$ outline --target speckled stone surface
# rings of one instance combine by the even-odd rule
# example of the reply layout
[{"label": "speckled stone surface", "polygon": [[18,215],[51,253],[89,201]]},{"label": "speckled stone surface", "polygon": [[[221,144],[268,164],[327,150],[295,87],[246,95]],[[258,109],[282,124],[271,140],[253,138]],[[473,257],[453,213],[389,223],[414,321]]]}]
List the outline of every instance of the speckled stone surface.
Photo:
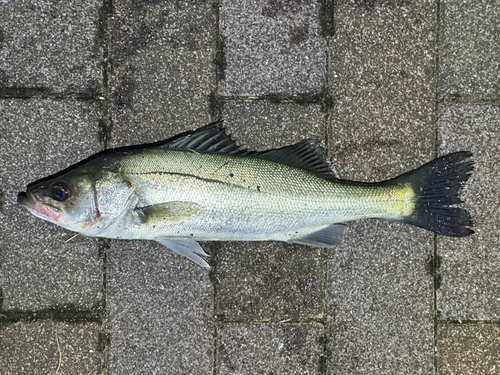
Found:
[{"label": "speckled stone surface", "polygon": [[245,320],[268,321],[318,319],[324,317],[324,307],[326,279],[324,272],[325,265],[322,249],[308,247],[275,242],[233,242],[219,244],[217,268],[216,299],[216,314],[218,319],[224,321],[240,321]]},{"label": "speckled stone surface", "polygon": [[219,94],[226,95],[256,96],[277,93],[286,94],[313,93],[321,91],[325,83],[326,41],[320,37],[320,18],[318,14],[321,5],[321,1],[285,2],[269,0],[260,2],[223,0],[220,9],[220,31],[224,46],[223,76],[219,86]]},{"label": "speckled stone surface", "polygon": [[111,77],[111,108],[114,125],[111,134],[111,146],[118,146],[156,141],[165,139],[182,131],[189,130],[210,123],[209,95],[213,92],[215,85],[215,67],[212,62],[215,56],[215,13],[211,2],[170,2],[146,3],[131,1],[120,1],[115,6],[115,14],[112,20],[112,46],[110,54],[113,64],[113,73]]},{"label": "speckled stone surface", "polygon": [[23,191],[28,183],[57,172],[101,149],[98,121],[100,114],[99,107],[93,103],[71,100],[0,100],[0,133],[0,150],[2,157],[0,168],[0,286],[3,292],[3,310],[17,310],[30,311],[52,309],[88,310],[101,302],[102,274],[102,262],[99,256],[97,240],[92,238],[77,237],[72,242],[64,243],[74,234],[35,217],[16,203],[18,192]]},{"label": "speckled stone surface", "polygon": [[222,117],[226,128],[238,145],[251,150],[260,151],[287,146],[299,142],[304,139],[312,139],[318,146],[325,147],[326,124],[326,117],[319,104],[302,105],[288,101],[274,103],[269,101],[239,100],[232,100],[224,103],[222,110]]},{"label": "speckled stone surface", "polygon": [[498,21],[500,17],[500,5],[499,1],[483,0],[471,2],[465,2],[458,0],[440,0],[440,12],[441,30],[439,48],[439,61],[440,65],[439,84],[439,96],[444,99],[461,98],[467,99],[480,98],[487,98],[494,99],[500,97],[500,42]]},{"label": "speckled stone surface", "polygon": [[328,295],[328,316],[330,328],[329,362],[329,371],[333,374],[399,373],[398,374],[432,373],[433,341],[433,319],[432,308],[433,302],[432,277],[427,271],[427,264],[433,249],[433,235],[423,230],[404,225],[374,220],[366,220],[350,224],[346,239],[346,247],[330,252]]},{"label": "speckled stone surface", "polygon": [[331,118],[329,149],[340,174],[344,178],[367,180],[390,178],[410,167],[414,168],[431,159],[434,153],[435,131],[435,104],[434,83],[436,6],[433,2],[425,1],[410,3],[376,2],[373,9],[361,6],[355,1],[341,1],[337,6],[335,14],[336,32],[330,47],[330,91],[335,100]]},{"label": "speckled stone surface", "polygon": [[99,343],[99,324],[93,323],[69,323],[49,321],[28,322],[22,322],[7,324],[0,324],[0,366],[2,375],[37,374],[100,374],[103,362],[103,353]]},{"label": "speckled stone surface", "polygon": [[0,9],[0,87],[37,87],[60,92],[90,91],[99,90],[102,84],[102,47],[99,43],[98,30],[98,13],[103,1],[95,0],[73,1],[58,3],[47,1],[1,1]]},{"label": "speckled stone surface", "polygon": [[246,374],[250,375],[257,374],[316,374],[321,373],[325,370],[323,357],[324,329],[321,324],[224,324],[219,329],[217,365],[217,374]]},{"label": "speckled stone surface", "polygon": [[212,372],[213,360],[213,328],[212,324],[213,304],[213,287],[208,276],[209,271],[174,253],[160,244],[146,241],[121,241],[113,240],[108,251],[107,302],[107,326],[111,339],[107,374],[113,375],[130,374],[172,373],[205,375]]},{"label": "speckled stone surface", "polygon": [[500,370],[500,332],[497,325],[474,324],[439,324],[437,331],[437,364],[438,374],[447,375],[470,374],[498,374]]},{"label": "speckled stone surface", "polygon": [[[379,181],[393,177],[417,167],[433,158],[435,137],[434,51],[436,20],[436,4],[431,2],[402,3],[398,2],[371,2],[373,6],[363,6],[354,1],[338,2],[335,14],[336,31],[330,48],[330,91],[335,100],[331,113],[328,145],[335,167],[341,178],[362,181]],[[381,220],[365,220],[348,224],[350,228],[346,235],[346,247],[329,250],[328,288],[329,352],[328,366],[330,374],[430,374],[433,370],[433,280],[425,269],[434,250],[432,233],[413,227]]]},{"label": "speckled stone surface", "polygon": [[440,274],[442,279],[441,286],[437,291],[437,307],[443,319],[500,319],[500,276],[498,271],[500,267],[500,214],[498,207],[500,168],[498,164],[500,153],[498,142],[500,135],[500,104],[459,104],[444,104],[440,106],[439,141],[441,154],[461,150],[470,150],[474,153],[475,169],[469,182],[464,188],[462,197],[474,221],[476,233],[470,237],[458,239],[438,237],[438,254],[441,258]]},{"label": "speckled stone surface", "polygon": [[[184,131],[206,125],[211,121],[209,97],[215,86],[215,66],[211,63],[215,56],[215,10],[210,2],[194,2],[146,3],[127,1],[115,4],[115,15],[111,22],[113,74],[111,78],[111,101],[110,106],[113,124],[110,145],[118,146],[163,140]],[[110,251],[107,283],[108,297],[108,329],[112,338],[109,350],[108,374],[141,373],[148,374],[157,372],[191,374],[207,374],[213,370],[213,289],[207,271],[158,244],[151,242],[139,242],[113,241]]]}]

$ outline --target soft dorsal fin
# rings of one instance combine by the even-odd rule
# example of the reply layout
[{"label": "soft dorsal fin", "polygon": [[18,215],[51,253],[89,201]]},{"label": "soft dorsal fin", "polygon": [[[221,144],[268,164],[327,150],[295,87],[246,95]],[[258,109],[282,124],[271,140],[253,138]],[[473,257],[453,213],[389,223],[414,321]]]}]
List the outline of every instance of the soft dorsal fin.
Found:
[{"label": "soft dorsal fin", "polygon": [[249,152],[248,150],[239,148],[229,135],[227,135],[221,121],[219,121],[192,131],[182,133],[155,145],[161,148],[188,149],[201,153],[220,153],[233,155],[254,157],[275,162],[310,171],[318,174],[327,175],[331,174],[332,170],[330,163],[326,161],[322,149],[314,144],[312,140],[303,140],[296,144],[262,152]]}]

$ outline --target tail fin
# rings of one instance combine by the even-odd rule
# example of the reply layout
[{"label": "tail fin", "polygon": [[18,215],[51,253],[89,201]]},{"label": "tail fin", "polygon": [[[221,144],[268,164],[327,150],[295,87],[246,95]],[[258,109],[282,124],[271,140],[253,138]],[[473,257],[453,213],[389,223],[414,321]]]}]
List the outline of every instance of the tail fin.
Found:
[{"label": "tail fin", "polygon": [[402,220],[402,222],[427,229],[442,235],[457,237],[464,237],[475,233],[471,228],[473,224],[470,214],[464,209],[449,206],[464,203],[459,197],[463,186],[470,176],[473,169],[473,162],[469,159],[473,154],[465,151],[448,154],[436,159],[418,168],[387,182],[392,183],[410,183],[417,197],[414,210],[409,216]]}]

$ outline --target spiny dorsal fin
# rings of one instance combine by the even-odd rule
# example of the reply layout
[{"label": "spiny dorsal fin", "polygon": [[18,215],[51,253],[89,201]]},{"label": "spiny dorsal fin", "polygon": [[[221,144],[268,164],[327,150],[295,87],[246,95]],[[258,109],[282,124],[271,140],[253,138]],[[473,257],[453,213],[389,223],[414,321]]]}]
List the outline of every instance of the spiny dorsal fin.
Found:
[{"label": "spiny dorsal fin", "polygon": [[317,173],[320,174],[332,174],[332,168],[329,162],[325,159],[323,151],[319,146],[315,145],[313,141],[309,140],[303,140],[298,143],[277,149],[262,152],[253,156],[263,159],[272,161]]},{"label": "spiny dorsal fin", "polygon": [[325,160],[323,150],[311,140],[303,140],[296,144],[262,152],[249,152],[248,150],[239,148],[229,135],[227,135],[220,121],[189,132],[185,132],[168,139],[156,146],[162,148],[189,149],[201,153],[219,153],[242,156],[250,156],[275,162],[310,171],[316,173],[329,175],[332,171],[330,163]]},{"label": "spiny dorsal fin", "polygon": [[235,155],[246,155],[250,153],[247,150],[241,149],[237,146],[230,136],[226,134],[225,130],[222,126],[222,122],[219,121],[200,128],[194,131],[185,132],[168,139],[160,144],[159,148],[165,148],[188,149],[202,153],[221,153]]}]

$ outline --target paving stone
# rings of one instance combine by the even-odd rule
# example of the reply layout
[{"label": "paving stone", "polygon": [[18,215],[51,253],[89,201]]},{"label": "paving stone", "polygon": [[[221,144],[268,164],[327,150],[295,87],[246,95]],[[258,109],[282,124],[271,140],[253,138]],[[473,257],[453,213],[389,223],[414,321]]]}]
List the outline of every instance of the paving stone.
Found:
[{"label": "paving stone", "polygon": [[71,242],[64,243],[73,233],[35,217],[16,204],[18,192],[25,191],[26,184],[57,172],[99,151],[102,147],[99,140],[99,126],[100,110],[94,102],[67,100],[0,100],[1,133],[0,144],[1,157],[0,170],[0,284],[3,294],[3,311],[56,309],[87,310],[100,303],[102,283],[102,263],[99,256],[97,240],[80,236]]},{"label": "paving stone", "polygon": [[217,358],[217,374],[274,374],[278,375],[285,374],[319,374],[324,372],[323,357],[324,327],[317,323],[306,324],[224,324],[219,330],[219,334]]},{"label": "paving stone", "polygon": [[271,0],[258,2],[248,1],[237,2],[223,0],[220,9],[220,28],[224,45],[224,74],[218,88],[221,95],[232,95],[255,96],[277,93],[289,94],[318,93],[325,84],[326,42],[320,35],[320,22],[319,13],[321,1],[293,2],[284,2]]},{"label": "paving stone", "polygon": [[108,374],[150,374],[154,373],[205,374],[213,373],[213,329],[212,324],[213,304],[213,289],[210,283],[207,270],[176,254],[157,243],[144,241],[112,241],[108,254],[107,298],[108,316],[107,320],[111,341],[109,348]]},{"label": "paving stone", "polygon": [[0,324],[0,365],[3,375],[36,374],[101,374],[101,367],[103,359],[103,354],[100,350],[99,339],[100,324],[94,323],[70,323],[47,321],[35,321],[33,322],[22,322],[7,324]]},{"label": "paving stone", "polygon": [[239,321],[243,320],[276,321],[291,319],[295,321],[305,319],[322,318],[324,311],[325,282],[323,253],[322,249],[276,242],[227,242],[218,245],[216,314],[220,320]]},{"label": "paving stone", "polygon": [[336,32],[331,44],[330,75],[331,93],[335,99],[329,148],[341,177],[369,180],[394,176],[391,171],[401,171],[409,166],[416,167],[432,158],[434,149],[435,131],[434,61],[436,17],[436,5],[431,2],[376,2],[372,10],[359,5],[357,1],[342,1],[337,5],[335,18]]},{"label": "paving stone", "polygon": [[[362,181],[379,181],[393,177],[417,167],[433,158],[435,146],[434,50],[436,21],[436,6],[431,2],[370,2],[363,5],[356,1],[338,2],[335,13],[335,34],[331,44],[330,85],[331,94],[335,99],[328,145],[335,167],[341,178]],[[330,327],[328,371],[332,374],[397,374],[433,373],[433,288],[432,277],[426,270],[433,248],[433,234],[421,229],[397,223],[373,219],[349,223],[350,228],[346,235],[346,247],[329,252],[328,287],[328,316]]]},{"label": "paving stone", "polygon": [[500,156],[498,140],[500,136],[500,104],[443,104],[440,108],[439,137],[439,151],[442,155],[453,151],[468,150],[474,153],[475,169],[470,180],[464,188],[462,198],[473,219],[476,233],[466,238],[452,238],[438,237],[438,254],[441,258],[440,274],[442,279],[442,285],[437,291],[437,306],[442,318],[483,320],[500,318],[500,276],[498,272],[500,265],[500,213],[498,209],[500,192],[498,185],[500,177],[500,168],[497,161]]},{"label": "paving stone", "polygon": [[440,34],[439,57],[440,74],[439,78],[440,94],[441,98],[460,97],[469,99],[484,98],[498,98],[500,94],[500,39],[499,21],[500,17],[500,3],[496,1],[486,0],[475,1],[471,3],[458,0],[440,0]]},{"label": "paving stone", "polygon": [[275,103],[262,100],[232,100],[224,103],[221,116],[224,120],[224,125],[235,141],[243,148],[259,151],[282,147],[299,142],[304,139],[313,139],[320,147],[325,147],[325,113],[321,112],[321,105],[311,104],[303,105],[292,102]]},{"label": "paving stone", "polygon": [[116,3],[114,16],[112,22],[112,47],[111,58],[114,72],[111,76],[112,98],[112,114],[114,125],[111,144],[115,146],[156,141],[164,139],[185,130],[197,128],[210,122],[209,97],[215,86],[215,68],[213,61],[215,54],[215,19],[214,10],[210,2],[140,2],[129,0]]},{"label": "paving stone", "polygon": [[395,223],[389,223],[376,220],[365,220],[349,224],[350,228],[346,236],[346,247],[335,251],[330,251],[328,296],[329,306],[328,316],[330,321],[329,370],[331,374],[380,374],[395,373],[400,374],[433,373],[433,317],[432,310],[433,300],[432,279],[426,270],[428,260],[433,251],[433,235],[421,229]]},{"label": "paving stone", "polygon": [[[323,312],[325,286],[323,252],[321,249],[275,242],[228,242],[213,244],[218,247],[216,311],[220,320],[238,320],[247,319],[280,321],[286,319],[298,320],[321,317]],[[259,151],[286,146],[307,138],[317,139],[319,145],[324,145],[324,130],[325,116],[318,105],[303,106],[293,103],[273,103],[265,101],[229,101],[224,104],[223,111],[224,124],[233,137],[241,147]]]},{"label": "paving stone", "polygon": [[95,0],[74,0],[58,2],[36,0],[28,3],[23,1],[4,1],[0,3],[0,87],[42,87],[57,91],[94,91],[100,89],[102,82],[102,48],[98,39],[98,13],[103,1]]},{"label": "paving stone", "polygon": [[458,324],[460,325],[439,324],[437,332],[437,362],[438,374],[443,375],[474,374],[498,374],[500,370],[500,331],[496,325],[482,324]]}]

